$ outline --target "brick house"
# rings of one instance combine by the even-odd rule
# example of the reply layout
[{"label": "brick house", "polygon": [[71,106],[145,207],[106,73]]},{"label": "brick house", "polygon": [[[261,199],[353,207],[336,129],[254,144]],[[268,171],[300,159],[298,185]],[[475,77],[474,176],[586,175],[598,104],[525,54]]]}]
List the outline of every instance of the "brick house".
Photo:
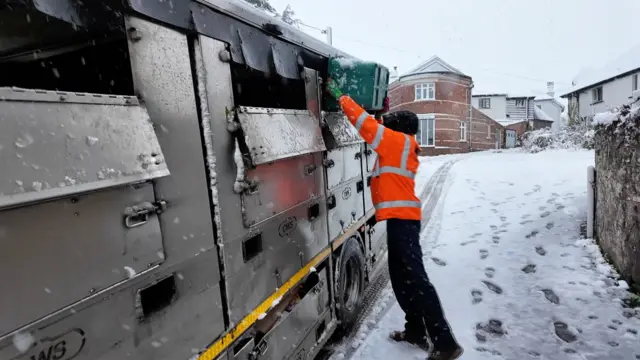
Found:
[{"label": "brick house", "polygon": [[499,148],[503,145],[504,127],[472,106],[471,90],[473,86],[472,78],[453,67],[438,57],[434,56],[411,71],[399,77],[389,85],[390,111],[407,110],[416,113],[420,119],[420,131],[416,137],[422,149],[422,155],[434,155],[466,152]]}]

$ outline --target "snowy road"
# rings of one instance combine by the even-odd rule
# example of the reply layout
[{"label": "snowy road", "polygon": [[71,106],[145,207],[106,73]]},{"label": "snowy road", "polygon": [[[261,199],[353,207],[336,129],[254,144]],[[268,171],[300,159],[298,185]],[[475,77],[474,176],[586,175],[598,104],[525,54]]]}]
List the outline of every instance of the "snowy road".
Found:
[{"label": "snowy road", "polygon": [[[640,359],[640,310],[623,308],[622,299],[626,295],[625,284],[614,279],[611,270],[591,241],[580,239],[580,226],[586,218],[586,168],[593,163],[593,151],[552,151],[535,154],[508,151],[500,153],[488,152],[426,159],[420,169],[417,187],[425,202],[424,210],[429,219],[421,235],[427,271],[439,292],[446,313],[458,340],[466,348],[462,360],[483,359]],[[394,343],[388,339],[389,331],[403,328],[404,317],[388,285],[381,293],[371,312],[346,346],[340,346],[332,356],[332,360],[425,359],[426,353],[403,344]]]}]

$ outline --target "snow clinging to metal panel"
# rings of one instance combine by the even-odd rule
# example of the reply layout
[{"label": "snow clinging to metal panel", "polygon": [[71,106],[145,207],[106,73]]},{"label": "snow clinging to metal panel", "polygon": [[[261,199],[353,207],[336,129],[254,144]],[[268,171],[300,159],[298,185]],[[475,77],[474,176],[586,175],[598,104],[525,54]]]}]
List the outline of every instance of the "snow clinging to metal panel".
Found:
[{"label": "snow clinging to metal panel", "polygon": [[245,139],[253,164],[258,165],[296,156],[326,150],[318,120],[307,110],[287,110],[266,108],[244,107],[238,107],[237,116],[243,131]]}]

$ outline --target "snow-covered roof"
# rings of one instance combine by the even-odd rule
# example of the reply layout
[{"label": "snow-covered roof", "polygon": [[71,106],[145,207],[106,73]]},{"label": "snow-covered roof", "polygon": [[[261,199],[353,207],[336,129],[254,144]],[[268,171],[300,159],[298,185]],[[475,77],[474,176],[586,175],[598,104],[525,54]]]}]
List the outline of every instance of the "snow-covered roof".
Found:
[{"label": "snow-covered roof", "polygon": [[609,62],[601,68],[597,69],[583,69],[573,80],[574,86],[568,91],[560,96],[563,97],[580,90],[590,87],[599,83],[609,81],[623,74],[631,72],[635,70],[640,70],[640,44],[633,47],[618,57]]},{"label": "snow-covered roof", "polygon": [[555,120],[541,109],[536,106],[534,106],[534,115],[535,119],[549,121],[553,121]]},{"label": "snow-covered roof", "polygon": [[560,99],[551,96],[547,94],[540,94],[542,95],[537,95],[534,99],[534,101],[552,101],[554,102],[561,107],[562,111],[564,111],[565,107],[565,106]]},{"label": "snow-covered roof", "polygon": [[540,94],[542,95],[537,95],[534,100],[555,100],[555,98],[547,94]]},{"label": "snow-covered roof", "polygon": [[505,93],[480,93],[478,94],[472,94],[472,97],[505,97],[509,95]]},{"label": "snow-covered roof", "polygon": [[525,119],[521,119],[517,120],[506,118],[508,119],[498,119],[494,121],[496,121],[502,125],[505,126],[527,121]]},{"label": "snow-covered roof", "polygon": [[422,63],[413,69],[400,76],[403,77],[416,74],[436,72],[447,72],[456,74],[468,77],[468,76],[459,70],[449,64],[437,56],[434,55],[426,61]]}]

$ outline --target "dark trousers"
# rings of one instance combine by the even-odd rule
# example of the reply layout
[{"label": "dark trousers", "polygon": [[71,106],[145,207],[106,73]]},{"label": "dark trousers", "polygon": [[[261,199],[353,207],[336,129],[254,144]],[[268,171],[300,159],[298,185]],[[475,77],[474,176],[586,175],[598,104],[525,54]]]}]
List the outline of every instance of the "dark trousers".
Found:
[{"label": "dark trousers", "polygon": [[433,285],[429,280],[424,267],[422,250],[420,244],[420,235],[421,225],[419,220],[388,219],[387,224],[388,264],[391,282],[395,295],[400,306],[406,315],[405,333],[408,338],[418,340],[426,336],[430,338],[436,350],[446,350],[451,349],[456,345],[448,323],[445,318],[439,298]]}]

